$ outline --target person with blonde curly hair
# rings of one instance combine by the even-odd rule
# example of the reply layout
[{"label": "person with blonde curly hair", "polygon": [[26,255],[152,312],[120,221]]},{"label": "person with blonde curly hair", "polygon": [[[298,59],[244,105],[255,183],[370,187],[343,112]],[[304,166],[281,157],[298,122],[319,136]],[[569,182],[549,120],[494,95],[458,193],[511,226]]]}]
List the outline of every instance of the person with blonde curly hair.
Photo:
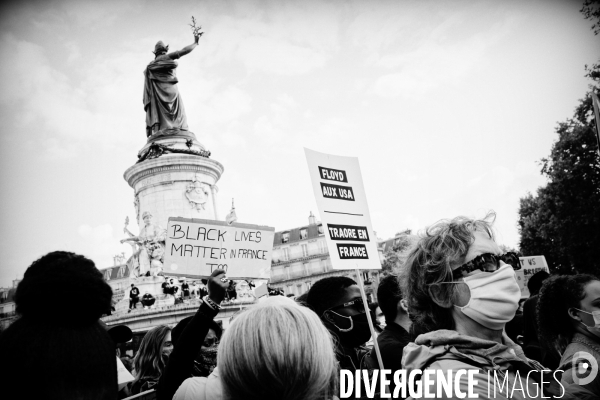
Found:
[{"label": "person with blonde curly hair", "polygon": [[[520,399],[539,398],[541,384],[550,380],[551,376],[540,377],[543,366],[525,356],[522,349],[507,337],[504,331],[505,326],[515,315],[521,294],[514,270],[520,268],[519,257],[513,253],[504,253],[495,241],[492,225],[496,214],[490,213],[483,219],[479,220],[462,217],[441,221],[428,228],[408,257],[403,271],[402,290],[408,304],[408,310],[412,323],[410,332],[414,341],[405,347],[402,362],[407,374],[414,370],[428,370],[439,371],[446,375],[449,371],[472,370],[477,384],[472,387],[474,393],[483,399],[492,390],[497,399],[516,398]],[[501,382],[508,381],[508,387],[518,386],[527,389],[522,398],[520,392],[508,394],[508,390],[493,383],[494,387],[488,387],[488,372],[496,374]],[[470,387],[466,373],[453,384],[465,394]],[[537,380],[524,378],[530,371]],[[544,395],[551,394],[551,389],[544,387]],[[528,393],[537,393],[535,397],[530,397]]]},{"label": "person with blonde curly hair", "polygon": [[133,361],[134,367],[134,374],[135,379],[132,384],[131,390],[131,394],[137,394],[154,388],[158,382],[167,364],[168,358],[173,348],[171,337],[171,328],[167,326],[163,325],[154,328],[147,332],[142,341],[139,349]]}]

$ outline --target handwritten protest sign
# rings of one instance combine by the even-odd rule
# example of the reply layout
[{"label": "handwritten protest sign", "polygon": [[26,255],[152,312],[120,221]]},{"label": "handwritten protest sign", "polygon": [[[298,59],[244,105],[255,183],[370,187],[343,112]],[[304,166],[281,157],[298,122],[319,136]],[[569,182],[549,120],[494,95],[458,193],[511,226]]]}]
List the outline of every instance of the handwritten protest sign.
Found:
[{"label": "handwritten protest sign", "polygon": [[376,240],[370,232],[373,232],[359,164],[357,157],[348,157],[329,155],[304,148],[306,156],[316,201],[325,230],[325,234],[333,269],[381,269]]},{"label": "handwritten protest sign", "polygon": [[274,228],[270,227],[247,224],[235,223],[229,224],[223,221],[219,221],[170,217],[168,223],[164,263],[165,274],[177,276],[196,277],[208,277],[216,269],[224,269],[230,279],[268,279],[270,271],[274,233]]},{"label": "handwritten protest sign", "polygon": [[527,283],[530,277],[534,274],[540,271],[544,271],[549,273],[549,269],[546,260],[544,256],[531,256],[527,257],[520,257],[521,269],[516,271],[515,271],[518,284],[521,290],[521,297],[524,298],[531,296],[527,287]]}]

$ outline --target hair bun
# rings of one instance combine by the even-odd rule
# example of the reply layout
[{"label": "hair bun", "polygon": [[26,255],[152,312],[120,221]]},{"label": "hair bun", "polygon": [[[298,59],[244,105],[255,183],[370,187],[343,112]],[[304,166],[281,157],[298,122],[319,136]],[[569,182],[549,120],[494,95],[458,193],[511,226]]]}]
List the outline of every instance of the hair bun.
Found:
[{"label": "hair bun", "polygon": [[19,284],[15,295],[16,309],[18,313],[27,318],[33,318],[63,325],[82,326],[94,323],[104,314],[110,311],[112,295],[112,288],[104,281],[103,276],[92,261],[83,256],[68,252],[58,251],[48,254],[35,261],[26,271],[23,279]]}]

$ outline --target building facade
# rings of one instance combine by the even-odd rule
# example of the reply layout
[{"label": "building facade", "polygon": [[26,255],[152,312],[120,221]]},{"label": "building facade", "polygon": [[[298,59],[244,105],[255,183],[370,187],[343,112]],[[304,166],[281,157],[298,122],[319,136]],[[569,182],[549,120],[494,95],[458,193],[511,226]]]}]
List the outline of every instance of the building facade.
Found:
[{"label": "building facade", "polygon": [[[285,294],[299,296],[308,291],[315,282],[321,279],[333,276],[347,276],[356,280],[356,270],[333,270],[326,242],[323,224],[317,221],[311,211],[309,217],[308,224],[296,228],[275,232],[273,248],[273,254],[269,287],[276,289],[283,290]],[[376,270],[367,271],[362,269],[363,280],[365,284],[365,290],[370,301],[376,301],[376,289],[379,283],[380,271]]]},{"label": "building facade", "polygon": [[17,318],[16,313],[16,305],[14,299],[17,287],[21,279],[13,280],[12,287],[4,288],[0,288],[0,333],[4,330]]}]

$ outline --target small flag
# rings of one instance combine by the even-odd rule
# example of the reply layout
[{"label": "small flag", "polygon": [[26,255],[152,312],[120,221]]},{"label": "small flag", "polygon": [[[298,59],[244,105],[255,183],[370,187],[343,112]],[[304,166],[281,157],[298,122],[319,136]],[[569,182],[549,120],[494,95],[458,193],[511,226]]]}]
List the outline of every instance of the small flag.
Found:
[{"label": "small flag", "polygon": [[230,225],[234,222],[238,221],[237,220],[237,216],[235,210],[234,203],[234,199],[232,199],[232,206],[231,210],[228,214],[226,218],[226,222]]},{"label": "small flag", "polygon": [[598,151],[600,156],[600,103],[598,98],[596,94],[592,92],[592,101],[594,109],[595,114],[596,130],[596,135],[598,146]]}]

